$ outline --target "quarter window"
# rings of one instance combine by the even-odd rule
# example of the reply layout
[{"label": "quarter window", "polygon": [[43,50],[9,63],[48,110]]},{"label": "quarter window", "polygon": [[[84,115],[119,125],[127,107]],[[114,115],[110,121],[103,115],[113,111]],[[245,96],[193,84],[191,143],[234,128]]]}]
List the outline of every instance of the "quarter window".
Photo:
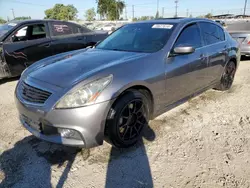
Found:
[{"label": "quarter window", "polygon": [[175,44],[175,47],[186,46],[191,46],[195,48],[198,48],[202,46],[201,42],[201,38],[200,31],[197,25],[198,24],[192,24],[183,29],[183,30],[179,36]]}]

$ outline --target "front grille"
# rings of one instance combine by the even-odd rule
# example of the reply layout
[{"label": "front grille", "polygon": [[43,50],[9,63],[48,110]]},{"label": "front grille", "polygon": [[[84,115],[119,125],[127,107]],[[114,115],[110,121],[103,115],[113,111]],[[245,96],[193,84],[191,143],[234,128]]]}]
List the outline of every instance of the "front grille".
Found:
[{"label": "front grille", "polygon": [[21,83],[20,84],[20,94],[21,98],[22,98],[26,101],[31,103],[44,104],[48,98],[49,98],[52,93],[45,91],[41,89],[39,89],[33,86],[31,86],[24,82],[23,82]]}]

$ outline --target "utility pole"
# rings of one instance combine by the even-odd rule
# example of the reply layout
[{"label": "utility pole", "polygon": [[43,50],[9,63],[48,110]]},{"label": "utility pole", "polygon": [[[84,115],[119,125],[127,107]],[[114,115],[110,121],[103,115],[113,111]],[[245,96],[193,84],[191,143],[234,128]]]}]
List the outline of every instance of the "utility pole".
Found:
[{"label": "utility pole", "polygon": [[157,0],[157,12],[159,15],[159,0]]},{"label": "utility pole", "polygon": [[246,10],[247,4],[247,0],[245,0],[244,13],[244,17],[246,14]]},{"label": "utility pole", "polygon": [[187,9],[186,17],[189,17],[189,9]]},{"label": "utility pole", "polygon": [[178,17],[178,0],[175,0],[175,5],[176,3],[175,10],[175,17]]},{"label": "utility pole", "polygon": [[164,7],[162,7],[162,18],[164,18]]},{"label": "utility pole", "polygon": [[125,4],[125,20],[127,20],[127,6]]},{"label": "utility pole", "polygon": [[13,19],[15,19],[14,9],[12,7],[11,12],[12,10]]},{"label": "utility pole", "polygon": [[118,1],[115,1],[116,5],[116,13],[115,15],[116,19],[116,23],[118,19],[119,19],[118,16]]},{"label": "utility pole", "polygon": [[134,5],[132,5],[132,22],[134,19]]}]

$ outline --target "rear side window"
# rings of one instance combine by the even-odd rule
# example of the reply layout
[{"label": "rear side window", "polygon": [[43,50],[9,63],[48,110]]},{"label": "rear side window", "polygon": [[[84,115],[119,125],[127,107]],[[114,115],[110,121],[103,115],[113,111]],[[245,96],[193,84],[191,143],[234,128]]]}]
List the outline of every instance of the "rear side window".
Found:
[{"label": "rear side window", "polygon": [[225,34],[223,29],[217,26],[216,25],[217,29],[217,30],[220,40],[223,41],[225,40]]},{"label": "rear side window", "polygon": [[202,46],[201,39],[200,31],[197,25],[198,24],[192,24],[183,29],[183,30],[179,36],[175,44],[175,47],[186,46],[191,46],[195,48],[198,48]]},{"label": "rear side window", "polygon": [[73,33],[76,34],[83,33],[87,33],[91,31],[92,30],[90,30],[85,27],[80,26],[75,24],[72,24]]},{"label": "rear side window", "polygon": [[225,36],[224,32],[221,28],[214,24],[210,23],[200,23],[200,25],[203,37],[206,45],[209,45],[217,43],[225,40]]},{"label": "rear side window", "polygon": [[52,28],[52,32],[54,36],[60,36],[69,35],[74,33],[73,30],[73,28],[71,24],[60,22],[52,22],[51,24]]}]

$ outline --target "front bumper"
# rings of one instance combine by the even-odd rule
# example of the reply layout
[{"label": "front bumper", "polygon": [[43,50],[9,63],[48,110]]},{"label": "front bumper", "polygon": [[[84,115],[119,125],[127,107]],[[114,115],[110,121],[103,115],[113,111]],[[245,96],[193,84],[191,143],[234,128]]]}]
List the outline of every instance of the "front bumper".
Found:
[{"label": "front bumper", "polygon": [[[35,136],[43,140],[55,143],[72,146],[79,147],[89,148],[97,146],[102,144],[104,139],[104,129],[107,115],[111,105],[113,101],[108,101],[84,107],[71,109],[53,109],[46,111],[41,110],[39,107],[33,106],[29,104],[25,104],[18,99],[16,94],[16,105],[20,115],[20,120],[24,127]],[[73,130],[77,131],[80,135],[82,139],[66,138],[62,137],[59,133],[55,131],[58,128],[64,128]],[[42,128],[46,127],[46,134],[37,127],[39,124]],[[27,124],[26,118],[30,120]]]}]

